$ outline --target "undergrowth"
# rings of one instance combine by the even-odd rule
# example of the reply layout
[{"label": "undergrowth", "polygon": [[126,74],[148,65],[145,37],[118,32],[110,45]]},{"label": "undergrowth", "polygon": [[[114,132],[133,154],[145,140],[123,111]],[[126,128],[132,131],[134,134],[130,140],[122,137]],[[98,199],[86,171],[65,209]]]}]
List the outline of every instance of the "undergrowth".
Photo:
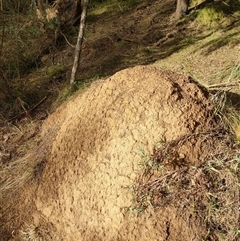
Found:
[{"label": "undergrowth", "polygon": [[196,21],[197,21],[199,25],[206,26],[210,27],[208,28],[215,27],[219,26],[219,21],[221,21],[224,17],[224,16],[223,12],[215,10],[214,8],[205,8],[200,11],[199,12],[197,16]]},{"label": "undergrowth", "polygon": [[240,12],[240,5],[239,1],[235,0],[218,1],[210,0],[203,1],[193,0],[192,2],[191,0],[191,5],[190,9],[193,10],[191,15],[196,17],[195,21],[195,25],[201,28],[202,27],[206,27],[210,29],[213,29],[225,27],[232,24],[239,16]]},{"label": "undergrowth", "polygon": [[34,12],[31,12],[25,15],[21,14],[17,14],[5,15],[2,23],[2,27],[1,60],[0,68],[5,72],[7,78],[10,79],[17,77],[19,78],[28,73],[33,69],[38,67],[41,54],[49,48],[53,42],[55,36],[55,32],[56,26],[52,21],[47,24],[37,18]]}]

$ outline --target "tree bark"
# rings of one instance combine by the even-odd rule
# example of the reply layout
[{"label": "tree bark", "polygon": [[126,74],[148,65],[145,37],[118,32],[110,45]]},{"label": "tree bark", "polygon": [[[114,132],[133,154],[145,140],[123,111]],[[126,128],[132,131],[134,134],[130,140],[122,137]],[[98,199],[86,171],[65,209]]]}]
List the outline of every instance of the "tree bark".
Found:
[{"label": "tree bark", "polygon": [[177,0],[176,15],[176,19],[179,19],[185,16],[187,13],[189,5],[189,0]]},{"label": "tree bark", "polygon": [[79,66],[81,51],[83,39],[85,27],[87,12],[88,7],[90,0],[85,0],[82,13],[81,14],[81,18],[79,28],[79,32],[77,41],[75,49],[74,61],[73,65],[72,70],[70,81],[70,84],[72,84],[75,82],[76,78],[76,73]]}]

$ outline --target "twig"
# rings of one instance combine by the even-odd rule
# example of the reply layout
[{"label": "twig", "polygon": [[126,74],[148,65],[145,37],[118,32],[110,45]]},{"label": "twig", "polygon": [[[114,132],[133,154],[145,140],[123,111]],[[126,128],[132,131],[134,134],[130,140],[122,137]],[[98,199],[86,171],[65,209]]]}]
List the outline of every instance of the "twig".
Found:
[{"label": "twig", "polygon": [[24,107],[24,103],[22,99],[19,97],[18,96],[17,100],[24,111],[23,113],[27,114],[25,115],[29,117],[29,113],[27,109]]},{"label": "twig", "polygon": [[229,82],[225,82],[218,84],[214,84],[207,87],[209,88],[216,88],[227,87],[236,86],[240,86],[240,79],[239,81]]},{"label": "twig", "polygon": [[68,45],[72,47],[73,48],[75,48],[75,46],[70,43],[67,38],[63,33],[64,32],[60,31],[60,34],[63,35],[64,38]]},{"label": "twig", "polygon": [[47,98],[47,96],[44,97],[44,98],[39,101],[36,105],[32,107],[29,111],[30,113],[32,111],[45,101]]},{"label": "twig", "polygon": [[8,118],[8,122],[9,122],[18,118],[25,114],[28,115],[29,115],[30,111],[31,112],[41,104],[47,99],[47,96],[46,96],[41,100],[36,104],[36,105],[31,108],[32,109],[27,110],[24,108],[25,111],[20,113],[20,114],[17,115],[9,119]]}]

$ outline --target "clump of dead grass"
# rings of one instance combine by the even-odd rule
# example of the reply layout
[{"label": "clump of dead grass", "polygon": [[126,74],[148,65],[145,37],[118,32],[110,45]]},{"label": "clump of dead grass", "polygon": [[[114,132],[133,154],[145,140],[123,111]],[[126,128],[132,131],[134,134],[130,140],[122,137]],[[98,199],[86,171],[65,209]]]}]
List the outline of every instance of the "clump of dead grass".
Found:
[{"label": "clump of dead grass", "polygon": [[215,115],[222,120],[222,121],[233,137],[236,145],[238,145],[240,140],[240,121],[239,102],[235,103],[230,100],[229,101],[228,95],[237,96],[239,94],[231,93],[227,90],[221,89],[217,90],[214,94],[213,93],[211,99],[212,101],[215,105]]},{"label": "clump of dead grass", "polygon": [[[32,186],[28,186],[29,196],[41,179],[43,173],[46,165],[46,154],[49,150],[50,143],[40,141],[38,134],[38,130],[35,126],[36,123],[28,123],[28,120],[24,125],[19,124],[18,126],[10,125],[7,132],[0,129],[0,133],[3,134],[3,140],[0,139],[1,146],[0,151],[4,152],[9,153],[9,158],[4,159],[0,159],[0,207],[1,211],[0,215],[1,237],[5,240],[10,240],[9,236],[14,237],[14,240],[27,240],[38,241],[42,240],[36,231],[38,230],[35,227],[27,225],[23,227],[19,227],[20,223],[16,220],[19,220],[18,214],[18,210],[25,201],[28,196],[22,197],[21,193],[25,191],[25,187],[29,182]],[[27,215],[30,210],[25,210],[27,217]],[[16,195],[18,198],[16,206]],[[22,230],[16,233],[15,230]],[[24,217],[22,217],[25,223]]]},{"label": "clump of dead grass", "polygon": [[42,241],[43,239],[43,238],[39,236],[38,231],[36,227],[32,225],[30,225],[25,229],[20,231],[19,233],[19,237],[21,241]]},{"label": "clump of dead grass", "polygon": [[42,174],[44,170],[45,166],[46,163],[44,158],[45,154],[45,152],[43,148],[39,150],[31,153],[25,156],[14,161],[12,161],[7,165],[5,165],[1,166],[0,173],[1,178],[0,185],[0,192],[5,195],[2,196],[4,196],[17,190],[30,180],[39,181]]},{"label": "clump of dead grass", "polygon": [[45,161],[46,155],[49,150],[50,142],[42,142],[39,133],[39,127],[42,122],[33,121],[26,119],[18,123],[14,124],[6,123],[5,127],[0,129],[0,134],[2,135],[2,139],[0,139],[0,155],[2,152],[4,158],[0,158],[0,192],[1,194],[0,199],[10,195],[21,188],[24,184],[30,180],[39,181],[45,167],[46,162]]}]

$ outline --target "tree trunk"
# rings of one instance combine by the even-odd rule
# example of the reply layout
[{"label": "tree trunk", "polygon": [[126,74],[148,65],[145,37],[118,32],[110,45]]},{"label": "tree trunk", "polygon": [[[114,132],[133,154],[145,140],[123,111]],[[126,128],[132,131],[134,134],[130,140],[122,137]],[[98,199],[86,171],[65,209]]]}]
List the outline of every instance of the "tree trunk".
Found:
[{"label": "tree trunk", "polygon": [[189,0],[177,0],[176,15],[176,19],[179,19],[185,16],[187,13],[189,5]]},{"label": "tree trunk", "polygon": [[82,13],[81,14],[81,18],[80,22],[79,31],[78,37],[75,49],[74,61],[72,69],[71,77],[70,82],[70,84],[73,84],[75,82],[77,69],[78,69],[79,65],[81,50],[83,39],[85,27],[86,18],[87,14],[87,11],[90,0],[85,0]]},{"label": "tree trunk", "polygon": [[60,21],[61,27],[66,27],[74,25],[79,21],[81,14],[81,0],[56,0],[53,5],[54,7],[58,12],[59,19]]}]

